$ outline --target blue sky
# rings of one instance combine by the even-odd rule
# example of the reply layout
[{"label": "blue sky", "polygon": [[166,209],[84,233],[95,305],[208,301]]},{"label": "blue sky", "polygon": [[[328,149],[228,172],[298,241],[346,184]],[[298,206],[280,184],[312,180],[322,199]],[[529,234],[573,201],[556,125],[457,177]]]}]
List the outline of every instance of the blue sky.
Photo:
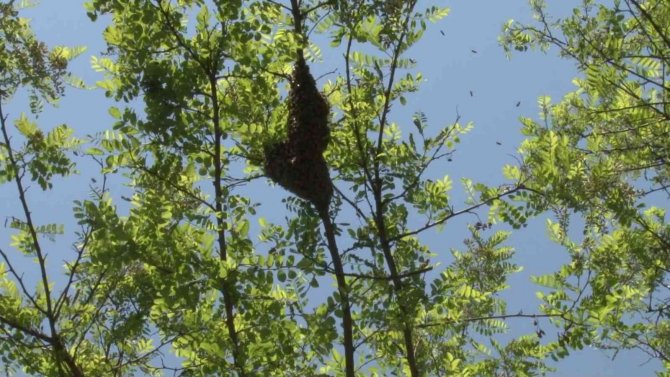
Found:
[{"label": "blue sky", "polygon": [[[556,58],[556,51],[515,54],[509,61],[497,41],[503,23],[511,18],[527,22],[532,21],[526,0],[463,0],[446,2],[452,9],[451,14],[438,24],[430,26],[424,38],[408,55],[418,61],[418,70],[422,72],[426,80],[420,91],[409,97],[406,107],[395,105],[393,116],[398,123],[406,122],[414,111],[425,111],[433,128],[451,123],[459,113],[462,122],[474,122],[475,129],[464,137],[452,162],[441,167],[444,171],[435,171],[436,175],[449,174],[457,188],[460,178],[464,177],[490,184],[505,182],[500,169],[506,163],[515,164],[514,155],[521,139],[519,116],[538,117],[537,96],[548,95],[557,100],[572,88],[571,80],[577,73],[572,62]],[[23,14],[33,19],[33,27],[39,38],[52,46],[59,44],[88,46],[88,52],[71,64],[72,71],[91,85],[100,78],[90,67],[90,57],[104,50],[102,34],[106,18],[93,23],[87,18],[81,1],[65,1],[45,1],[36,8],[26,10]],[[517,263],[525,266],[525,271],[512,277],[508,308],[511,313],[523,308],[525,312],[533,312],[537,304],[528,276],[554,271],[567,258],[562,250],[549,242],[543,225],[544,217],[532,222],[527,228],[514,232],[509,244],[517,249]],[[114,103],[105,98],[101,90],[73,90],[68,91],[58,109],[48,109],[39,117],[41,127],[50,128],[61,123],[68,123],[81,136],[109,128],[113,122],[106,109]],[[600,351],[586,349],[557,364],[559,371],[552,376],[582,376],[605,377],[652,375],[659,365],[637,352],[621,352],[614,361]],[[88,179],[94,175],[91,167],[82,166],[82,175],[57,182],[54,192],[43,194],[36,187],[31,189],[30,202],[34,206],[38,222],[59,222],[71,212],[72,200],[86,197],[88,193]],[[443,232],[430,232],[425,240],[438,253],[448,254],[448,247],[459,247],[467,234],[465,224],[473,218],[463,218],[448,224]],[[0,215],[14,212],[14,187],[0,187]],[[325,60],[314,69],[326,73],[329,67],[341,64],[341,57],[323,46]],[[565,14],[581,1],[555,1],[549,10],[557,15]],[[530,320],[514,320],[510,323],[513,335],[534,330]],[[67,259],[67,249],[51,252],[51,269],[55,272],[61,268],[60,260]],[[25,109],[25,103],[19,98],[5,108],[12,118]],[[0,243],[7,245],[7,229],[0,229]],[[117,181],[111,189],[123,190]],[[455,204],[460,200],[457,189]]]}]

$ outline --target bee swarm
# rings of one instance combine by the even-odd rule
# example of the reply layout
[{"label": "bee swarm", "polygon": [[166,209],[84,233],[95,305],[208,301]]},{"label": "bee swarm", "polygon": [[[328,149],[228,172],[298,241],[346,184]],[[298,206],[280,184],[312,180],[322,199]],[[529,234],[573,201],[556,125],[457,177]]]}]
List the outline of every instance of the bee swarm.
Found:
[{"label": "bee swarm", "polygon": [[288,108],[289,115],[287,127],[288,133],[287,140],[273,143],[265,146],[265,157],[264,168],[267,176],[278,184],[299,197],[312,203],[319,211],[327,209],[333,194],[333,189],[327,164],[322,154],[325,150],[329,141],[329,130],[328,126],[329,106],[326,100],[318,90],[314,79],[310,73],[309,68],[303,58],[299,57],[296,63],[290,85]]}]

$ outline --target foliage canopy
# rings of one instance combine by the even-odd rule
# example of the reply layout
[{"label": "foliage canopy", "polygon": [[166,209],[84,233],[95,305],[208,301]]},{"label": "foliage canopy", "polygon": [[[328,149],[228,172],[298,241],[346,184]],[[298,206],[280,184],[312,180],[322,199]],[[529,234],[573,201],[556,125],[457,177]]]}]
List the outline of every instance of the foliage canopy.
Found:
[{"label": "foliage canopy", "polygon": [[[586,345],[607,349],[641,348],[670,368],[668,285],[670,230],[665,219],[670,169],[668,63],[670,52],[670,4],[664,1],[614,1],[611,7],[587,1],[565,20],[551,21],[542,1],[531,1],[538,25],[506,24],[500,41],[508,51],[555,46],[584,73],[575,82],[577,89],[555,104],[540,97],[541,119],[524,118],[520,165],[503,169],[510,181],[493,187],[461,179],[467,197],[462,204],[453,200],[451,177],[441,174],[460,140],[473,126],[459,120],[438,129],[418,110],[409,125],[394,121],[393,106],[406,106],[423,79],[410,52],[429,26],[448,15],[448,8],[407,1],[354,0],[150,1],[91,0],[85,6],[91,20],[108,20],[104,35],[107,53],[92,59],[92,67],[105,77],[97,84],[116,104],[107,111],[116,120],[105,133],[78,137],[64,124],[48,131],[35,123],[44,102],[56,103],[66,85],[86,86],[67,71],[67,63],[83,52],[83,48],[49,47],[37,40],[13,1],[0,6],[0,182],[16,190],[17,213],[11,215],[12,244],[0,247],[0,357],[8,375],[17,370],[40,376],[130,376],[134,375],[227,376],[532,376],[548,372],[547,360],[561,358]],[[553,275],[535,277],[543,303],[536,313],[510,313],[500,293],[508,288],[507,277],[520,270],[501,222],[519,231],[532,217],[551,212],[550,235],[572,258]],[[100,169],[90,196],[74,202],[73,216],[79,230],[63,274],[52,274],[49,239],[64,234],[64,224],[36,224],[27,187],[34,181],[42,191],[51,191],[59,176],[71,176],[84,161],[94,161]],[[295,161],[303,155],[268,154],[277,145],[291,146],[298,137],[315,143],[311,156],[329,171],[333,195],[324,203],[280,190],[296,177],[270,173],[272,162],[309,169]],[[424,235],[460,216],[488,216],[466,227],[465,249],[454,250],[447,266],[438,266]],[[327,128],[305,137],[303,120],[309,99],[328,102],[308,109],[314,114],[328,108]],[[1,107],[24,90],[30,98],[30,113],[10,120]],[[504,340],[508,318],[532,318],[537,331]],[[342,53],[341,70],[321,77],[321,51],[326,46]],[[304,56],[319,90],[307,90],[314,82],[290,77]],[[33,258],[36,281],[26,278],[17,266],[25,256]],[[549,338],[537,322],[548,318],[561,334]],[[124,196],[107,183],[122,178],[131,194]],[[282,217],[269,212],[278,195],[284,195]]]}]

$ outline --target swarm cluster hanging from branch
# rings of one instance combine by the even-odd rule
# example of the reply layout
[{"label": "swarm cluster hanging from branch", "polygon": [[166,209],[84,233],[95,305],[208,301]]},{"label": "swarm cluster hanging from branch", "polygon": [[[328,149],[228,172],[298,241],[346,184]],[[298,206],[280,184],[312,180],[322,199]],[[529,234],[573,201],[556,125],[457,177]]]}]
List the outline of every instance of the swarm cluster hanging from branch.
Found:
[{"label": "swarm cluster hanging from branch", "polygon": [[319,91],[300,50],[291,79],[288,101],[288,110],[287,139],[272,143],[265,147],[265,159],[264,168],[267,176],[275,182],[299,197],[310,202],[320,211],[327,209],[333,194],[332,184],[326,162],[322,154],[328,146],[330,132],[328,126],[329,106],[327,101]]}]

